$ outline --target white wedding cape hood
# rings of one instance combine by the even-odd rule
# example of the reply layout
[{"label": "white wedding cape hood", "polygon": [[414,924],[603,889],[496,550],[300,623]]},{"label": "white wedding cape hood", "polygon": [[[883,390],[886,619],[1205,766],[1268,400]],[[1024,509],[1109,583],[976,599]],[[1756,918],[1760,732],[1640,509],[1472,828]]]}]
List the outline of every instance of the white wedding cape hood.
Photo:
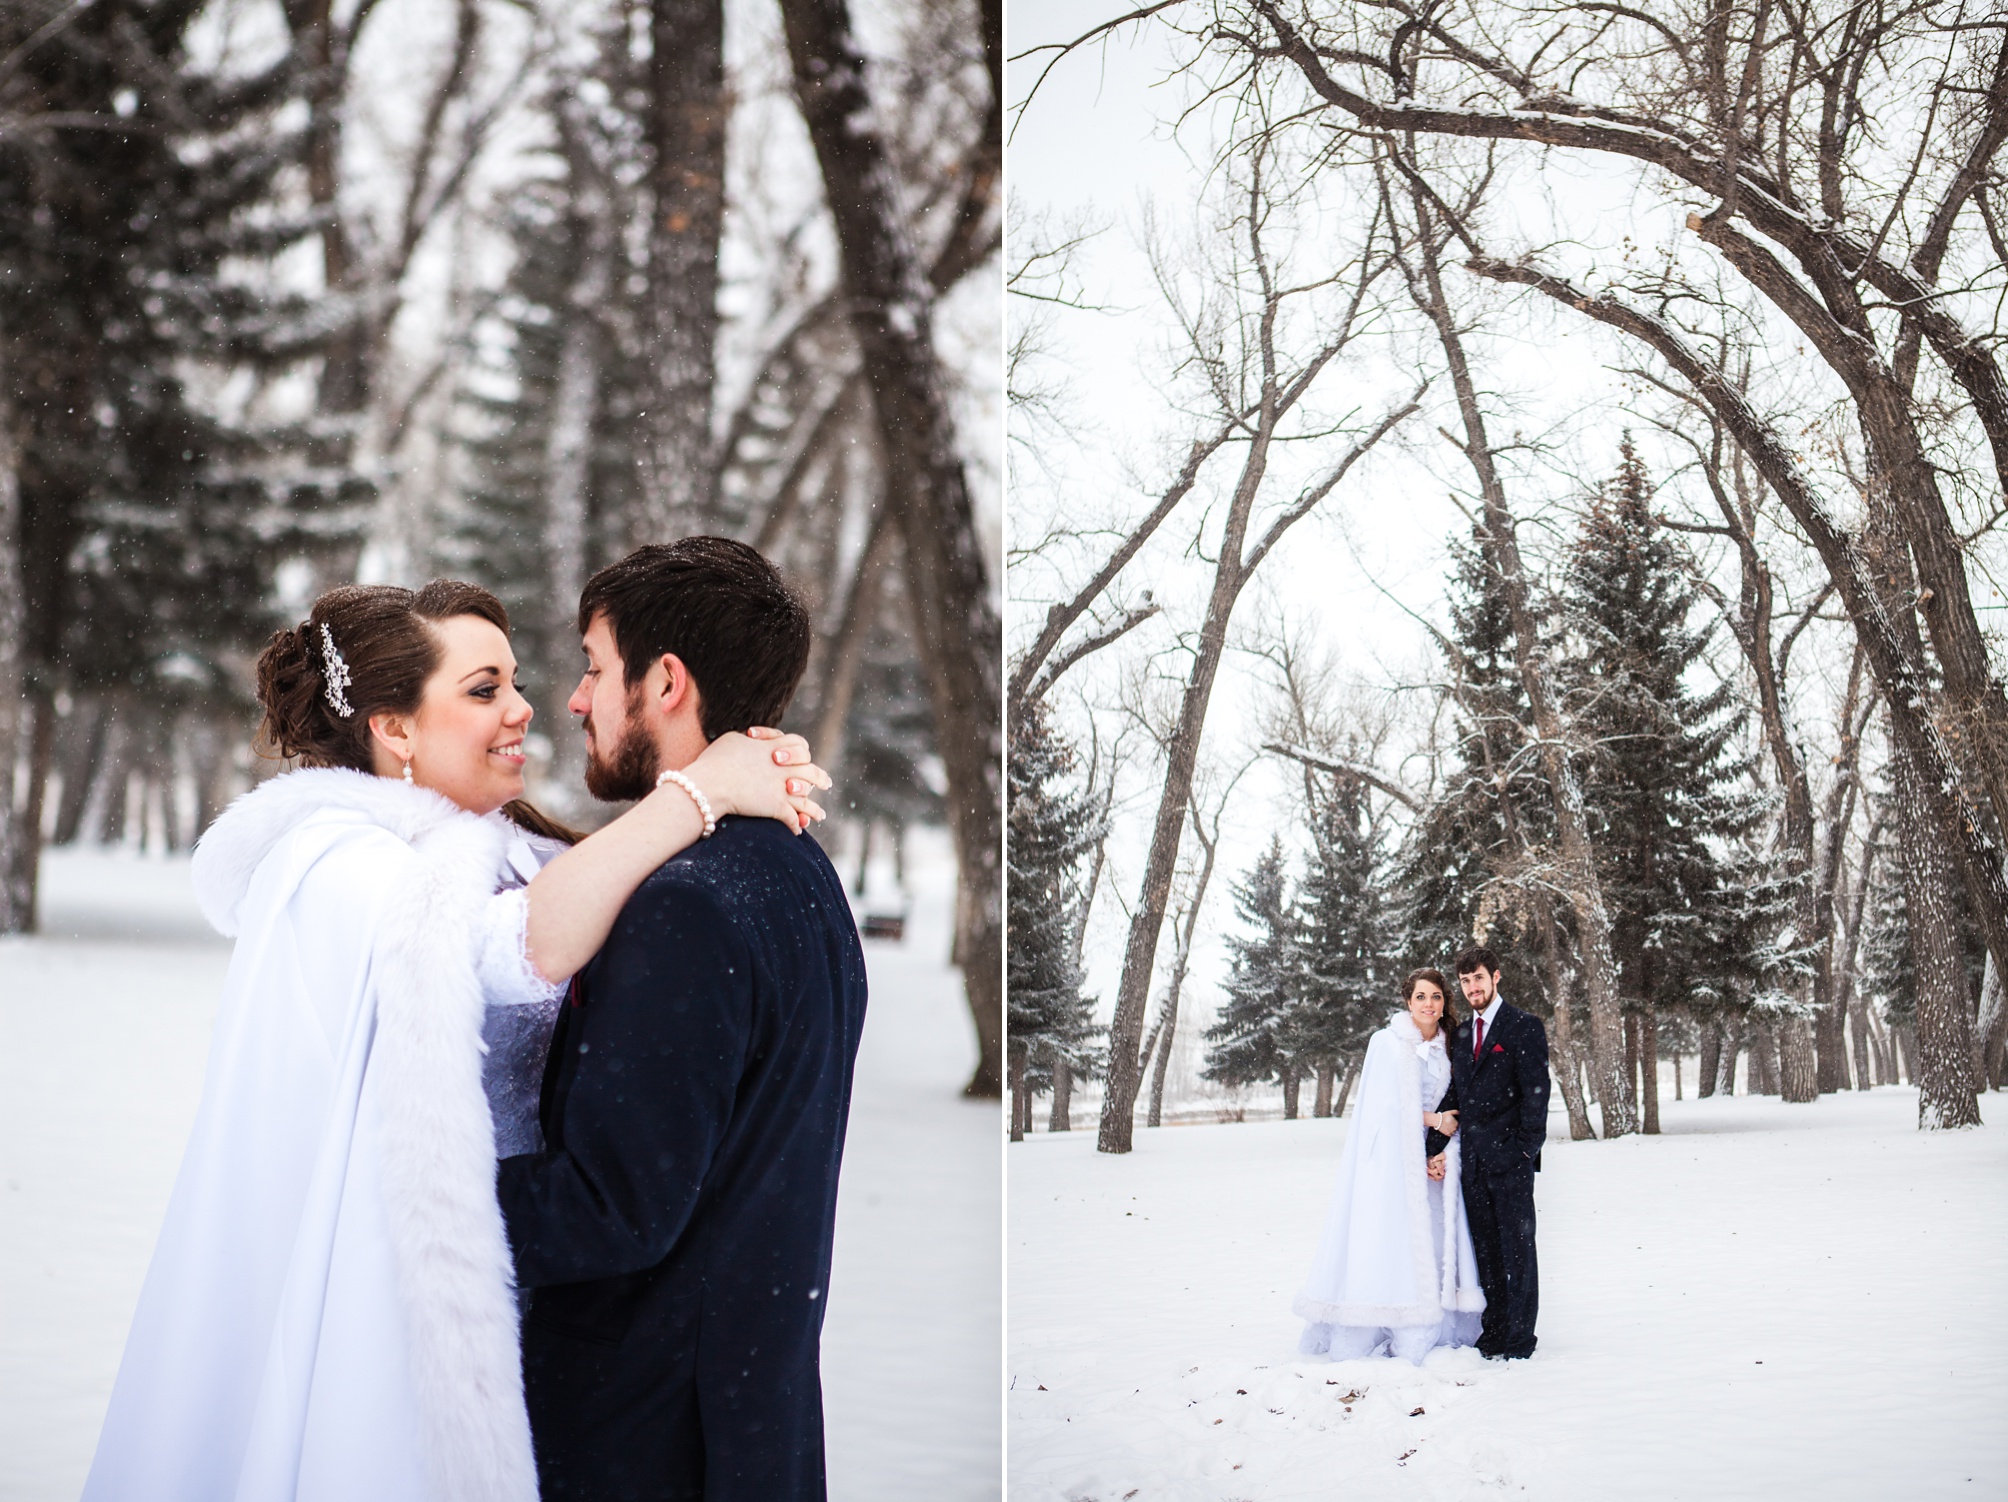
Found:
[{"label": "white wedding cape hood", "polygon": [[1293,1301],[1293,1313],[1313,1323],[1387,1329],[1437,1324],[1447,1311],[1474,1312],[1485,1307],[1460,1193],[1459,1148],[1454,1136],[1447,1147],[1442,1199],[1444,1220],[1443,1253],[1439,1263],[1432,1231],[1422,1114],[1436,1103],[1421,1104],[1420,1033],[1407,1011],[1397,1012],[1369,1042],[1327,1221],[1304,1288]]},{"label": "white wedding cape hood", "polygon": [[511,1260],[494,1189],[494,1133],[481,1079],[483,998],[475,949],[510,834],[500,816],[475,817],[427,790],[355,772],[305,769],[276,777],[233,803],[198,844],[192,870],[204,916],[236,942],[213,1035],[204,1094],[142,1294],[83,1499],[94,1502],[536,1502],[537,1486],[522,1386]]}]

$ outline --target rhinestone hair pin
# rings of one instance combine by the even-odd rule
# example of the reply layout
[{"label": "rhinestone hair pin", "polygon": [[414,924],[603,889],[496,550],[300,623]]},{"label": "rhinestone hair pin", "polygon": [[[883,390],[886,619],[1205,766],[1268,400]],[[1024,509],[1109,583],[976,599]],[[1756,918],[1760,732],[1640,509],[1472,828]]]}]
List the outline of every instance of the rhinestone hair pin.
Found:
[{"label": "rhinestone hair pin", "polygon": [[325,696],[332,709],[342,718],[349,718],[354,712],[345,695],[345,690],[352,680],[347,664],[337,649],[329,626],[324,622],[320,627],[324,664]]}]

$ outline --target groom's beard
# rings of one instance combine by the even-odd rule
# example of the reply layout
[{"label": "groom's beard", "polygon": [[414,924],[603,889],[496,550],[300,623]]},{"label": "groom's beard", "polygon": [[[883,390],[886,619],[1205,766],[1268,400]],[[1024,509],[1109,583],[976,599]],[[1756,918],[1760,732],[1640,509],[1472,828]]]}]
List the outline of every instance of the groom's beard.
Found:
[{"label": "groom's beard", "polygon": [[589,715],[584,727],[588,735],[588,758],[584,776],[588,791],[595,799],[606,802],[636,801],[653,791],[658,773],[658,751],[643,722],[640,710],[642,697],[637,693],[628,699],[625,718],[610,750],[602,757]]}]

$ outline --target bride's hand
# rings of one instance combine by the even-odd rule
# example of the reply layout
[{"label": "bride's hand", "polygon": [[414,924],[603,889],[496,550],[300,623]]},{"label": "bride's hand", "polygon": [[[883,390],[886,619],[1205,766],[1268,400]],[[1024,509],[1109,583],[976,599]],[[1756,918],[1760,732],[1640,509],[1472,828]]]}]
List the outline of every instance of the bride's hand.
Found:
[{"label": "bride's hand", "polygon": [[809,746],[802,736],[757,726],[744,734],[730,732],[713,741],[685,770],[710,799],[714,816],[735,815],[776,818],[797,832],[827,815],[814,800],[815,791],[833,786],[829,775],[812,762]]},{"label": "bride's hand", "polygon": [[1452,1110],[1425,1116],[1425,1126],[1440,1132],[1446,1137],[1453,1137],[1458,1129],[1458,1112]]}]

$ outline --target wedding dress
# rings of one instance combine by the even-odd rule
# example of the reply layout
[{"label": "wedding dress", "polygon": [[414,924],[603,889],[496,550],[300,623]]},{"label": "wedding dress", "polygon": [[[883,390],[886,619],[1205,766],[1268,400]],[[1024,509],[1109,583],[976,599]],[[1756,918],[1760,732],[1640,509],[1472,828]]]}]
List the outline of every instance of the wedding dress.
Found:
[{"label": "wedding dress", "polygon": [[544,855],[501,815],[476,816],[425,789],[345,770],[300,770],[274,778],[232,804],[203,838],[192,863],[197,896],[211,924],[236,941],[216,1020],[204,1093],[139,1303],[83,1499],[87,1502],[536,1502],[537,1483],[521,1380],[512,1263],[494,1188],[497,1147],[534,1149],[536,1085],[561,990],[536,973],[525,952],[526,884]]},{"label": "wedding dress", "polygon": [[1484,1303],[1459,1188],[1459,1148],[1454,1136],[1446,1151],[1446,1178],[1428,1179],[1423,1115],[1436,1109],[1450,1077],[1445,1029],[1426,1042],[1406,1010],[1396,1013],[1369,1043],[1326,1224],[1306,1282],[1293,1303],[1293,1311],[1307,1322],[1300,1350],[1345,1360],[1388,1352],[1418,1363],[1435,1346],[1474,1344]]}]

